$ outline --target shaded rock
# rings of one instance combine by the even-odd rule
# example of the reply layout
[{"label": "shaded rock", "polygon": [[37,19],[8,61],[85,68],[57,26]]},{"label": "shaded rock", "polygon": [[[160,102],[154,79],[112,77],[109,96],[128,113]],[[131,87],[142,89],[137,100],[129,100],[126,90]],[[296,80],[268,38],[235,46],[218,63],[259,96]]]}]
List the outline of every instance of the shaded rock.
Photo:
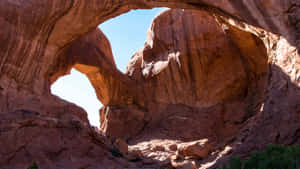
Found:
[{"label": "shaded rock", "polygon": [[165,151],[165,147],[158,145],[152,148],[153,153],[154,152],[159,151]]},{"label": "shaded rock", "polygon": [[145,124],[144,117],[145,112],[142,111],[138,109],[134,106],[123,106],[119,105],[121,106],[109,106],[105,107],[100,110],[100,124],[101,124],[100,128],[102,132],[109,136],[116,138],[124,138],[138,134],[141,131]]},{"label": "shaded rock", "polygon": [[128,154],[128,145],[125,141],[120,139],[116,139],[115,143],[114,141],[114,146],[124,155]]},{"label": "shaded rock", "polygon": [[136,149],[132,149],[132,151],[131,149],[126,157],[128,160],[133,161],[137,161],[141,160],[143,155],[141,151],[142,150]]},{"label": "shaded rock", "polygon": [[[232,153],[246,157],[251,151],[262,148],[270,143],[285,144],[300,144],[299,135],[299,105],[300,63],[299,0],[271,0],[267,1],[253,0],[244,1],[216,0],[175,0],[159,1],[155,0],[113,1],[109,0],[69,1],[60,0],[46,1],[29,0],[25,1],[1,0],[0,5],[0,119],[0,145],[5,145],[0,151],[0,167],[5,168],[23,168],[36,160],[37,164],[43,168],[96,168],[100,166],[110,168],[135,168],[135,165],[122,158],[115,159],[108,151],[111,147],[102,146],[100,139],[95,139],[99,134],[90,131],[86,113],[80,108],[51,95],[50,86],[59,77],[66,74],[74,67],[88,76],[97,93],[97,97],[101,100],[105,107],[101,110],[101,131],[111,137],[129,138],[133,141],[157,138],[178,140],[187,142],[205,138],[232,147]],[[94,28],[104,21],[133,9],[158,7],[165,6],[172,8],[194,9],[194,11],[174,10],[164,12],[155,19],[150,29],[145,47],[135,54],[129,64],[126,75],[119,72],[115,66],[109,44],[102,32]],[[159,162],[171,154],[160,154],[152,152],[150,159],[144,159],[156,167],[165,166],[165,162]],[[194,167],[189,161],[185,161],[189,167]]]},{"label": "shaded rock", "polygon": [[168,148],[170,149],[168,150],[175,151],[177,150],[177,145],[175,144],[171,144]]},{"label": "shaded rock", "polygon": [[44,115],[38,115],[34,113],[30,115],[23,116],[17,112],[15,113],[9,112],[0,114],[0,143],[2,145],[0,152],[0,166],[4,169],[21,169],[26,168],[35,162],[39,168],[49,169],[58,168],[84,168],[89,167],[97,169],[114,167],[115,168],[125,168],[133,165],[126,162],[126,164],[119,163],[110,155],[109,148],[104,143],[104,137],[102,137],[87,125],[81,122],[76,123],[66,120],[61,120],[53,118],[50,118]]}]

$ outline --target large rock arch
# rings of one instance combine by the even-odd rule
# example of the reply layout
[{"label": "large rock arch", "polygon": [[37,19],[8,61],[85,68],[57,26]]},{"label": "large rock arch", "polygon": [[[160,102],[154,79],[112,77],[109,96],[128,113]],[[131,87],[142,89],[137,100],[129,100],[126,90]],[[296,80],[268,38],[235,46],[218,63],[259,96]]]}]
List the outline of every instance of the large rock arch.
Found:
[{"label": "large rock arch", "polygon": [[[7,146],[1,150],[1,157],[0,165],[9,168],[21,168],[35,160],[45,168],[53,168],[60,165],[68,168],[81,167],[92,163],[92,168],[96,168],[100,165],[117,167],[134,166],[137,164],[116,160],[108,152],[109,146],[88,124],[85,112],[74,105],[65,102],[51,95],[50,90],[51,83],[60,76],[65,74],[73,67],[86,74],[96,89],[98,98],[105,106],[101,111],[102,122],[101,131],[110,136],[133,138],[137,135],[142,137],[154,133],[153,131],[163,129],[168,137],[177,138],[176,133],[183,131],[179,139],[186,141],[207,138],[216,144],[217,151],[222,151],[225,145],[231,145],[233,153],[244,155],[269,143],[292,144],[299,144],[299,85],[300,81],[299,52],[299,0],[242,1],[176,0],[162,1],[152,0],[122,0],[118,1],[106,0],[56,0],[52,1],[44,0],[38,1],[34,0],[20,1],[5,0],[0,2],[0,90],[0,113],[1,117],[0,130],[0,142]],[[130,63],[127,74],[120,73],[115,66],[108,42],[103,34],[96,28],[99,23],[133,9],[160,7],[160,6],[198,10],[198,12],[174,10],[157,18],[151,33],[156,36],[149,36],[146,46],[135,54]],[[183,111],[188,115],[184,118],[192,119],[188,124],[194,128],[190,132],[184,132],[188,130],[177,116],[181,116]],[[178,21],[193,20],[184,24],[171,22],[165,25],[159,20],[172,21],[172,17],[179,17]],[[55,137],[55,145],[40,144],[44,140],[48,140]],[[176,33],[170,36],[163,30],[170,28]],[[226,84],[216,85],[216,80],[224,80]],[[65,159],[57,160],[56,156],[65,155]],[[179,128],[176,124],[165,124],[171,121],[181,124]],[[204,53],[207,58],[201,57],[197,52]],[[100,155],[102,160],[95,160],[95,156]],[[18,142],[13,141],[23,137],[25,139]],[[232,76],[224,73],[227,68]],[[209,119],[210,124],[205,124],[205,118]],[[81,151],[89,155],[83,158]],[[206,22],[196,21],[202,17]],[[162,165],[157,160],[153,165]],[[180,44],[180,39],[184,39],[184,45]],[[72,148],[80,144],[79,150]],[[70,159],[74,153],[75,162]],[[210,51],[220,51],[220,55]],[[200,72],[201,76],[197,76],[194,72]],[[204,73],[211,75],[203,78]],[[221,45],[213,44],[217,40]],[[219,87],[219,93],[213,87]],[[216,123],[222,120],[222,126]],[[159,80],[167,77],[167,81]],[[174,82],[178,87],[171,86]],[[55,133],[60,133],[58,138]]]},{"label": "large rock arch", "polygon": [[[150,1],[138,0],[131,1],[127,0],[118,1],[102,0],[85,1],[81,0],[55,1],[49,1],[45,0],[41,1],[29,0],[31,1],[1,1],[2,28],[1,33],[1,54],[2,58],[1,65],[2,74],[8,76],[7,79],[13,78],[20,85],[41,94],[41,88],[45,88],[46,85],[43,79],[51,64],[55,61],[58,56],[60,51],[67,46],[73,41],[81,37],[86,33],[95,29],[98,24],[110,18],[133,9],[142,8],[151,8],[160,6],[164,6],[174,8],[186,8],[203,9],[237,19],[239,19],[252,25],[259,26],[271,32],[280,34],[294,46],[297,46],[299,34],[298,21],[298,8],[299,2],[294,0],[285,1],[281,0],[270,0],[263,2],[257,0],[253,0],[245,2],[239,1],[201,1],[193,0],[179,1],[175,0],[171,1],[158,1],[154,0]],[[17,56],[22,58],[16,59],[21,62],[14,62]],[[31,63],[31,60],[35,60],[36,64]],[[48,63],[41,67],[41,63]]]}]

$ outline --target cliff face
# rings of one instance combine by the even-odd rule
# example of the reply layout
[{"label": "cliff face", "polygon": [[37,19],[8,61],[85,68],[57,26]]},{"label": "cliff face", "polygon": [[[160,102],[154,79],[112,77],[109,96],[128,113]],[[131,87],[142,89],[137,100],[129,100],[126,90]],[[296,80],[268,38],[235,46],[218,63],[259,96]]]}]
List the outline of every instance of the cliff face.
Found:
[{"label": "cliff face", "polygon": [[[299,135],[300,89],[300,62],[299,51],[300,45],[299,0],[269,0],[265,1],[253,0],[246,1],[214,0],[178,0],[158,1],[124,0],[116,2],[110,0],[70,1],[55,0],[51,1],[41,0],[14,1],[4,0],[0,2],[0,134],[0,142],[3,147],[0,151],[0,168],[25,168],[35,160],[43,168],[100,168],[104,166],[111,168],[126,168],[149,166],[157,168],[178,167],[196,167],[209,168],[205,164],[213,164],[230,149],[231,153],[246,156],[250,152],[261,148],[270,143],[287,144],[300,144]],[[99,23],[132,9],[158,7],[160,6],[189,9],[191,10],[169,10],[156,17],[150,28],[145,46],[134,54],[127,68],[126,74],[122,74],[116,68],[109,43],[101,31],[95,28]],[[89,126],[86,114],[81,108],[61,100],[50,93],[50,86],[58,78],[68,73],[72,67],[87,75],[95,89],[98,97],[104,106],[100,111],[101,119],[100,131],[110,138],[102,136]],[[118,160],[110,154],[116,155],[115,148],[110,142],[116,138],[128,139],[131,151],[138,152],[140,161],[128,162],[132,159],[128,154]],[[189,161],[182,158],[191,154],[205,159],[201,161]],[[183,156],[172,157],[176,150]],[[217,156],[209,156],[210,152],[219,152]]]},{"label": "cliff face", "polygon": [[[189,11],[176,10],[165,12],[158,16],[154,21],[148,33],[148,39],[145,47],[135,54],[129,64],[127,74],[130,78],[135,80],[139,86],[130,91],[128,100],[133,100],[128,105],[138,105],[144,117],[140,123],[151,123],[146,126],[157,126],[163,125],[163,129],[168,130],[173,135],[183,132],[190,139],[197,139],[210,136],[217,137],[216,134],[227,134],[225,130],[233,132],[235,127],[234,123],[241,123],[251,114],[256,112],[255,108],[259,106],[266,80],[268,68],[266,48],[261,40],[253,34],[218,23],[218,20],[207,12],[203,11]],[[112,119],[110,123],[114,122],[115,117],[112,109],[112,114],[108,115],[108,110],[102,112],[102,126],[105,126],[105,132],[121,137],[116,131],[109,131],[109,128],[105,121],[105,117],[104,113]],[[192,129],[198,126],[203,126],[197,132]],[[126,136],[129,132],[125,132],[120,129],[120,134]],[[125,122],[123,129],[130,130]],[[118,107],[122,102],[117,105],[110,105],[110,107]],[[121,125],[120,124],[110,124],[112,127]],[[232,119],[233,114],[240,114]],[[132,129],[136,130],[140,127],[133,127]],[[184,124],[188,121],[191,126]],[[124,118],[128,119],[128,112]]]},{"label": "cliff face", "polygon": [[[299,45],[299,23],[298,12],[299,1],[295,0],[270,0],[266,1],[252,0],[245,2],[224,0],[226,1],[210,0],[204,1],[187,0],[183,1],[175,0],[164,1],[164,2],[154,0],[150,1],[130,0],[124,0],[116,2],[109,0],[93,0],[88,2],[76,0],[74,1],[64,1],[60,0],[50,1],[45,0],[41,1],[30,0],[28,1],[5,1],[1,1],[1,23],[2,27],[1,32],[1,70],[2,78],[15,86],[41,94],[45,89],[48,83],[48,79],[45,80],[45,73],[52,69],[51,67],[56,60],[60,52],[72,42],[87,33],[95,29],[98,24],[108,19],[135,8],[148,8],[160,6],[200,9],[208,10],[212,13],[216,13],[237,19],[253,25],[261,27],[274,33],[281,34],[291,45],[295,46]],[[36,63],[31,63],[33,59]],[[2,86],[8,86],[3,84]]]},{"label": "cliff face", "polygon": [[[143,144],[152,140],[159,139],[166,144],[171,144],[173,139],[179,141],[178,146],[183,142],[206,139],[222,154],[226,145],[231,147],[231,154],[246,156],[250,152],[261,148],[271,143],[284,144],[299,144],[298,133],[300,127],[298,123],[299,115],[299,75],[299,55],[296,48],[289,44],[283,37],[255,27],[236,21],[231,21],[205,11],[191,10],[168,10],[155,18],[148,33],[147,41],[144,47],[133,56],[127,68],[126,74],[139,85],[129,92],[128,102],[124,104],[121,100],[118,105],[109,105],[101,110],[101,129],[108,135],[115,137],[129,137],[132,144],[137,144],[142,147],[145,154],[150,154],[158,143],[152,142],[151,148],[145,148]],[[156,155],[157,160],[168,155]],[[216,160],[216,158],[208,158],[206,162]],[[203,169],[209,167],[204,165]],[[288,103],[282,100],[288,100]]]},{"label": "cliff face", "polygon": [[[50,85],[39,89],[41,93],[39,94],[24,86],[14,86],[15,79],[4,78],[7,74],[2,74],[3,78],[1,82],[3,87],[0,92],[1,109],[0,114],[0,142],[1,146],[0,155],[0,167],[6,169],[20,169],[27,168],[35,162],[41,167],[46,169],[61,168],[84,168],[88,167],[93,168],[109,168],[113,167],[120,168],[131,166],[129,162],[119,161],[109,151],[111,148],[110,143],[94,129],[89,124],[86,112],[75,105],[62,100],[56,96],[52,96],[49,92]],[[95,72],[98,71],[101,64],[109,67],[110,65],[115,66],[112,56],[109,43],[106,38],[100,30],[96,30],[89,33],[62,52],[54,65],[55,72],[48,77],[51,83],[55,81],[58,77],[67,74],[73,66],[80,71],[88,74],[89,78],[96,77]],[[109,69],[106,75],[109,76],[114,69]],[[9,63],[4,63],[5,66],[14,66]],[[90,53],[81,51],[79,49],[90,51]],[[14,63],[19,62],[18,58]],[[92,52],[94,54],[89,57]],[[84,70],[82,64],[84,64]]]}]

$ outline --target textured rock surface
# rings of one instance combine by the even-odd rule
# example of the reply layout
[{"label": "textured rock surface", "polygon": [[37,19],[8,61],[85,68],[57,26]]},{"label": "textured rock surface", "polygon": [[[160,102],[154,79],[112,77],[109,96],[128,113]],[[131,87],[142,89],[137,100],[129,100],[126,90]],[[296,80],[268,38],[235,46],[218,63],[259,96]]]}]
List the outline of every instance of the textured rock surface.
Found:
[{"label": "textured rock surface", "polygon": [[[266,1],[252,0],[246,2],[242,1],[231,1],[227,0],[221,1],[217,0],[209,1],[186,0],[182,1],[177,0],[161,1],[124,0],[116,2],[110,0],[74,1],[65,1],[61,0],[49,1],[35,1],[37,0],[21,1],[14,0],[12,1],[5,0],[0,3],[1,14],[0,12],[2,29],[0,33],[1,41],[1,86],[9,86],[3,84],[4,79],[10,84],[19,88],[25,88],[37,94],[44,92],[46,86],[50,84],[47,78],[45,81],[45,74],[53,69],[52,67],[60,53],[65,48],[73,41],[79,38],[86,33],[95,29],[98,24],[110,18],[134,8],[148,8],[158,6],[163,6],[185,8],[191,8],[206,9],[212,12],[216,12],[218,8],[222,9],[224,15],[233,15],[251,24],[253,24],[282,35],[288,40],[290,44],[297,46],[299,30],[298,26],[299,0],[270,0]],[[19,22],[14,19],[18,18]],[[33,64],[32,60],[36,61]]]},{"label": "textured rock surface", "polygon": [[[139,146],[146,158],[156,159],[162,166],[170,159],[172,166],[182,167],[186,166],[190,167],[194,165],[192,161],[186,161],[181,158],[170,158],[176,152],[161,149],[160,153],[152,150],[161,144],[150,140],[157,138],[171,140],[191,141],[208,138],[210,143],[215,143],[213,156],[209,157],[201,162],[197,161],[197,167],[208,168],[227,158],[226,154],[233,154],[246,157],[251,151],[262,148],[270,143],[285,144],[299,144],[298,135],[299,126],[298,122],[299,116],[298,110],[299,96],[299,55],[297,49],[282,36],[271,33],[262,29],[245,24],[237,20],[231,20],[225,17],[213,16],[210,12],[173,10],[159,15],[154,21],[149,32],[145,47],[136,53],[132,58],[127,68],[127,75],[132,79],[136,80],[139,85],[134,91],[129,90],[129,103],[116,111],[101,111],[102,123],[105,127],[103,131],[116,137],[128,137],[128,133],[135,133],[146,121],[146,124],[138,134],[140,136],[131,138],[131,144]],[[136,117],[136,113],[125,113],[129,116],[120,116],[121,112],[127,112],[132,105],[138,105],[141,112],[144,112],[144,120]],[[116,126],[124,126],[117,132]],[[115,122],[109,127],[109,121]],[[128,124],[135,126],[127,128]],[[225,145],[230,145],[230,151]],[[287,103],[281,99],[289,100]],[[133,112],[138,112],[135,107]],[[109,118],[105,118],[104,114]]]},{"label": "textured rock surface", "polygon": [[[48,90],[50,85],[38,90],[42,90],[39,94],[29,89],[18,86],[9,85],[9,80],[5,79],[1,81],[3,88],[1,88],[0,99],[1,103],[0,110],[0,144],[2,145],[0,153],[0,168],[7,169],[23,169],[28,167],[35,162],[39,167],[47,169],[62,168],[135,168],[137,164],[132,164],[125,160],[121,161],[111,153],[113,147],[107,139],[91,128],[88,121],[86,112],[75,105],[62,100],[50,94]],[[109,72],[114,72],[115,65],[113,59],[109,43],[101,31],[95,30],[77,41],[61,53],[55,63],[55,73],[51,73],[50,79],[52,84],[59,76],[67,74],[70,70],[73,67],[87,74],[90,79],[96,78],[100,78],[104,79],[110,76]],[[105,76],[100,73],[99,67],[103,69],[107,69]]]},{"label": "textured rock surface", "polygon": [[[129,121],[128,117],[142,123],[146,122],[150,132],[156,130],[168,137],[175,139],[190,141],[204,138],[208,138],[212,140],[221,139],[228,136],[232,136],[246,119],[256,112],[255,108],[259,107],[268,70],[266,49],[262,41],[253,34],[229,27],[223,28],[212,15],[203,11],[192,11],[172,10],[159,15],[154,21],[148,34],[148,39],[145,47],[135,54],[129,64],[127,73],[130,78],[136,80],[139,86],[128,94],[133,101],[124,107],[129,107],[133,104],[138,105],[141,113],[131,108],[126,115],[120,116],[126,109],[110,110],[105,112],[108,119],[106,123],[103,111],[101,111],[102,123],[108,134],[112,133],[118,137],[128,136],[131,128],[136,130],[141,128],[139,122],[133,127],[124,127],[135,123]],[[119,133],[114,128],[124,126]],[[112,123],[120,118],[123,123]],[[126,133],[122,129],[127,129]]]},{"label": "textured rock surface", "polygon": [[199,141],[183,143],[179,145],[178,150],[179,154],[185,157],[189,157],[201,159],[201,158],[205,158],[210,154],[213,147],[214,146],[210,144],[207,139],[203,139],[205,140],[199,140]]},{"label": "textured rock surface", "polygon": [[121,160],[113,156],[110,151],[109,144],[106,144],[106,138],[102,137],[93,129],[86,125],[84,125],[79,121],[60,120],[39,114],[38,112],[34,112],[22,110],[14,112],[2,113],[0,115],[0,142],[1,146],[0,155],[1,156],[0,165],[2,169],[26,169],[35,162],[40,168],[48,169],[65,168],[89,168],[93,169],[114,168],[137,168],[136,164]]},{"label": "textured rock surface", "polygon": [[[300,44],[300,0],[250,0],[246,1],[234,0],[169,0],[165,1],[151,0],[121,0],[117,2],[109,0],[52,0],[29,0],[25,1],[11,0],[1,0],[0,8],[0,141],[3,146],[0,151],[0,168],[23,168],[35,161],[43,168],[135,168],[150,167],[155,168],[186,167],[197,167],[207,168],[223,160],[231,153],[246,157],[251,151],[259,149],[270,143],[287,144],[300,144],[299,136],[300,70],[299,52]],[[175,8],[190,8],[198,11],[189,11],[175,10],[166,12],[157,17],[151,26],[145,47],[136,53],[129,64],[127,74],[120,73],[115,66],[109,43],[101,31],[95,29],[99,23],[132,9],[157,7],[164,6]],[[50,94],[50,85],[59,77],[67,73],[73,67],[86,74],[92,83],[99,99],[105,106],[101,111],[101,131],[111,138],[102,137],[90,128],[85,111]],[[201,161],[172,158],[176,150],[168,146],[182,144],[187,141],[195,141],[201,139],[207,139],[215,145],[213,155]],[[136,154],[141,161],[130,162],[126,158],[116,158],[113,154],[119,156],[118,151],[112,150],[114,137],[130,138],[129,154]]]}]

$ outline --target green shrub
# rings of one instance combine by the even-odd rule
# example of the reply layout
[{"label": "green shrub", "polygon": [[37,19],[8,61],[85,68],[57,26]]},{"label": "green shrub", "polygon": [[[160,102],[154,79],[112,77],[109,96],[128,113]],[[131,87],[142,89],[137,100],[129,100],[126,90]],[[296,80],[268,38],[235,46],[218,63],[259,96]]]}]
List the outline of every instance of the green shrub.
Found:
[{"label": "green shrub", "polygon": [[122,153],[118,150],[120,149],[118,149],[114,147],[114,148],[110,150],[110,151],[114,157],[123,157]]},{"label": "green shrub", "polygon": [[243,161],[236,157],[232,157],[230,158],[228,167],[224,164],[223,163],[222,169],[300,169],[300,148],[296,146],[286,146],[276,145],[270,144],[266,149],[261,152],[256,152],[252,153],[249,159],[244,161]]},{"label": "green shrub", "polygon": [[31,166],[28,167],[28,169],[38,169],[38,166],[35,161]]}]

